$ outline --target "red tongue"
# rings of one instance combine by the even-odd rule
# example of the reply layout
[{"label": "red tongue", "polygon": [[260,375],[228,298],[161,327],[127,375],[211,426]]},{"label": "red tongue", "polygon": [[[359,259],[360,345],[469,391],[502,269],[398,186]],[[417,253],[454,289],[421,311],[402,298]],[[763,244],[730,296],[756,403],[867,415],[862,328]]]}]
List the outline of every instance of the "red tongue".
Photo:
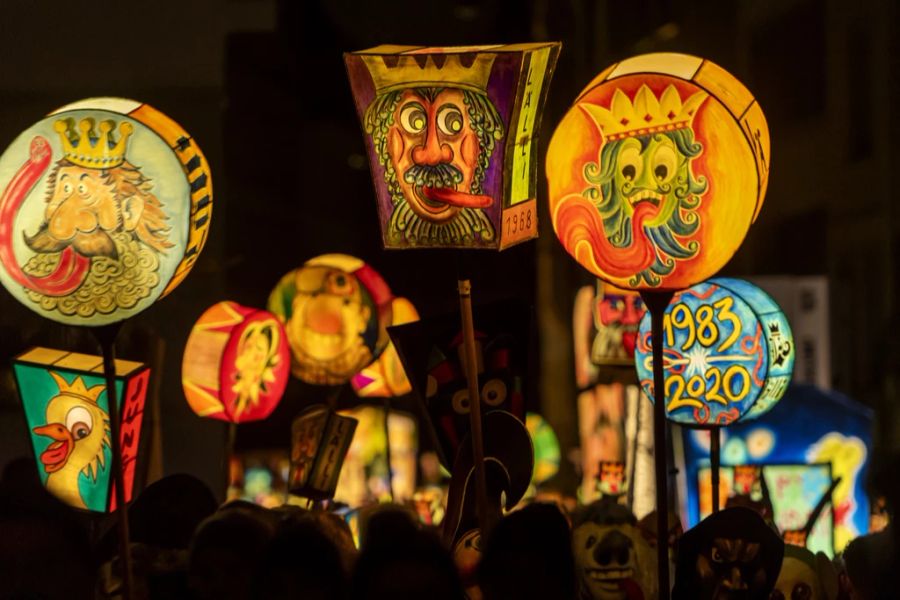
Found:
[{"label": "red tongue", "polygon": [[50,444],[39,458],[44,465],[54,465],[59,463],[67,457],[68,443],[67,441],[58,441]]},{"label": "red tongue", "polygon": [[637,332],[628,331],[623,333],[623,345],[629,357],[633,357],[634,356]]},{"label": "red tongue", "polygon": [[423,185],[422,192],[431,200],[465,208],[487,208],[493,203],[493,199],[489,196],[483,195],[470,194],[447,188],[434,188]]}]

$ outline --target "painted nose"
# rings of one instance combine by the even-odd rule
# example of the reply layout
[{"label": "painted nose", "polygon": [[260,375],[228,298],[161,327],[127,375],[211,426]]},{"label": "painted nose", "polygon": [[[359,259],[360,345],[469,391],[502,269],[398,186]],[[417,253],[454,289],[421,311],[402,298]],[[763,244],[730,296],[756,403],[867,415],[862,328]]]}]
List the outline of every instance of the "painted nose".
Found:
[{"label": "painted nose", "polygon": [[735,566],[731,568],[728,578],[724,579],[722,583],[726,589],[735,590],[743,590],[747,589],[747,585],[742,581],[741,572],[738,567]]},{"label": "painted nose", "polygon": [[451,148],[446,144],[442,144],[438,137],[437,128],[431,122],[426,131],[426,138],[424,144],[414,147],[412,154],[413,161],[417,164],[428,165],[434,165],[451,162],[453,158],[453,153]]},{"label": "painted nose", "polygon": [[62,424],[54,423],[33,428],[33,433],[40,435],[49,437],[54,440],[59,441],[65,441],[71,438],[68,431]]},{"label": "painted nose", "polygon": [[604,537],[600,543],[594,549],[593,554],[595,562],[602,567],[621,567],[627,565],[629,561],[632,544],[631,540],[626,536],[618,531],[612,531]]}]

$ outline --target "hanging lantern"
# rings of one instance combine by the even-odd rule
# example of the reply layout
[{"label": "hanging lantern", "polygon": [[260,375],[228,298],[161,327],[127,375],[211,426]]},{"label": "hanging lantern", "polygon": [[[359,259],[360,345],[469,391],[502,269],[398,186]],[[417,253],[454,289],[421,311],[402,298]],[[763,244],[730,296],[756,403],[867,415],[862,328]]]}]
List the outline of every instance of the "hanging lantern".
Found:
[{"label": "hanging lantern", "polygon": [[[97,512],[111,512],[116,509],[111,475],[111,428],[102,357],[37,347],[15,357],[14,371],[30,434],[41,482],[52,494],[70,506]],[[116,359],[115,386],[120,418],[119,426],[125,503],[131,499],[140,438],[144,406],[150,370],[140,363]]]},{"label": "hanging lantern", "polygon": [[264,419],[270,415],[281,399],[289,377],[290,355],[284,326],[274,315],[266,311],[245,307],[233,302],[225,301],[216,304],[204,312],[192,329],[185,348],[182,366],[182,384],[188,403],[197,415],[237,423]]},{"label": "hanging lantern", "polygon": [[765,118],[758,104],[743,85],[719,66],[700,58],[677,54],[649,54],[628,59],[606,69],[587,86],[557,127],[548,150],[546,165],[552,223],[561,243],[578,262],[596,276],[624,289],[682,290],[713,275],[733,256],[763,203],[769,171],[769,137]]},{"label": "hanging lantern", "polygon": [[[666,310],[663,323],[663,344],[666,409],[666,417],[680,424],[699,426],[728,425],[742,418],[754,418],[767,412],[784,394],[792,374],[794,357],[793,341],[789,325],[779,307],[760,289],[744,281],[718,277],[676,294]],[[646,394],[653,400],[653,386],[650,317],[648,313],[641,323],[635,359],[638,375]]]},{"label": "hanging lantern", "polygon": [[292,356],[292,371],[295,376],[308,383],[316,385],[342,385],[380,355],[389,342],[386,328],[391,320],[391,291],[381,277],[372,267],[355,257],[339,254],[329,254],[310,259],[300,268],[284,275],[270,295],[267,306],[285,325]]},{"label": "hanging lantern", "polygon": [[324,405],[314,405],[303,411],[292,423],[291,456],[288,486],[292,494],[315,500],[330,498],[334,495],[343,463],[351,444],[358,421],[351,417],[338,414]]},{"label": "hanging lantern", "polygon": [[368,149],[384,246],[388,248],[442,247],[502,249],[537,236],[536,184],[537,136],[549,82],[560,48],[559,42],[492,46],[430,47],[385,45],[345,55],[345,62]]},{"label": "hanging lantern", "polygon": [[23,132],[0,157],[0,281],[16,299],[40,315],[65,324],[97,326],[116,322],[137,314],[174,289],[190,271],[205,243],[212,209],[212,189],[208,162],[187,132],[169,118],[146,104],[118,98],[93,98],[62,107]]},{"label": "hanging lantern", "polygon": [[[377,360],[364,368],[351,379],[351,385],[358,396],[366,398],[375,397],[396,397],[410,393],[412,388],[396,349],[391,341]],[[398,326],[419,320],[419,315],[415,308],[410,301],[404,298],[394,298],[391,302],[391,326]]]}]

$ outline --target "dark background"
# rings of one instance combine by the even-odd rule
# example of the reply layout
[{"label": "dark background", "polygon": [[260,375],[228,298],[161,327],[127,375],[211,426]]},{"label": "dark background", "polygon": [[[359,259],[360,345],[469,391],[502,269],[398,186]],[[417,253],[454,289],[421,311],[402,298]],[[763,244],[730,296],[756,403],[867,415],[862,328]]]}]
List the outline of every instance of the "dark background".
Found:
[{"label": "dark background", "polygon": [[[818,0],[723,1],[641,0],[402,0],[394,2],[337,0],[52,1],[0,0],[0,148],[53,108],[90,96],[122,96],[145,101],[174,118],[193,135],[211,162],[214,184],[214,213],[208,245],[190,276],[172,295],[126,324],[120,337],[119,355],[152,364],[156,389],[144,421],[144,465],[152,479],[163,473],[191,472],[221,491],[224,424],[193,416],[179,386],[181,354],[191,325],[208,306],[224,298],[260,308],[280,276],[318,253],[343,252],[359,256],[379,270],[397,294],[409,297],[425,315],[455,310],[455,263],[450,253],[382,251],[365,149],[343,66],[342,53],[385,43],[444,45],[562,40],[563,48],[545,108],[542,146],[580,88],[608,64],[631,55],[654,51],[678,51],[704,56],[732,72],[750,88],[767,114],[772,140],[772,170],[765,208],[725,274],[827,275],[830,283],[831,367],[834,386],[878,410],[876,438],[882,451],[900,446],[900,411],[894,408],[898,395],[898,235],[897,186],[898,88],[897,8],[891,2]],[[537,308],[534,404],[539,404],[567,447],[577,442],[570,311],[577,286],[591,281],[552,235],[540,182],[541,238],[503,253],[479,252],[472,278],[478,303],[516,296]],[[8,359],[34,344],[96,353],[91,333],[45,321],[0,292],[0,463],[31,453]],[[240,447],[286,445],[289,417],[328,392],[294,382],[270,423],[241,428]]]}]

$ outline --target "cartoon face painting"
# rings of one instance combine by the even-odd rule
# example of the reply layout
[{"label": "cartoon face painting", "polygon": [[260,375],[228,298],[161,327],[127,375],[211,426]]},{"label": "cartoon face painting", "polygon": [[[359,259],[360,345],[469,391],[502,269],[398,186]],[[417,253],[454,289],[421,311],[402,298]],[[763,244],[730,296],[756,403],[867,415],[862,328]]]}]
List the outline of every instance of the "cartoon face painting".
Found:
[{"label": "cartoon face painting", "polygon": [[238,419],[245,408],[259,404],[261,394],[266,394],[279,379],[276,370],[281,360],[279,353],[280,335],[280,328],[274,319],[252,323],[244,330],[238,343],[236,357],[234,363],[234,382],[231,390],[237,394],[234,410]]},{"label": "cartoon face painting", "polygon": [[630,363],[633,359],[640,322],[646,310],[639,294],[629,290],[623,290],[611,285],[598,281],[596,295],[593,309],[594,325],[596,332],[591,351],[591,361],[596,365]]},{"label": "cartoon face painting", "polygon": [[[91,100],[75,106],[77,110],[61,109],[22,134],[0,158],[0,217],[4,224],[0,231],[0,253],[3,265],[0,278],[13,295],[37,312],[64,323],[96,325],[117,321],[140,311],[173,288],[191,267],[205,240],[211,201],[206,161],[179,127],[148,106],[126,100],[106,99],[105,109],[94,109]],[[180,139],[181,149],[170,146],[151,126],[164,128],[173,145]],[[204,214],[190,231],[189,218],[202,210]]]},{"label": "cartoon face painting", "polygon": [[504,137],[503,120],[485,92],[494,58],[490,55],[467,55],[449,55],[439,60],[423,56],[401,56],[390,66],[380,57],[371,56],[364,59],[376,85],[376,96],[365,112],[364,126],[371,139],[391,197],[390,235],[409,246],[492,246],[497,233],[485,210],[495,202],[482,188],[496,143]]}]

